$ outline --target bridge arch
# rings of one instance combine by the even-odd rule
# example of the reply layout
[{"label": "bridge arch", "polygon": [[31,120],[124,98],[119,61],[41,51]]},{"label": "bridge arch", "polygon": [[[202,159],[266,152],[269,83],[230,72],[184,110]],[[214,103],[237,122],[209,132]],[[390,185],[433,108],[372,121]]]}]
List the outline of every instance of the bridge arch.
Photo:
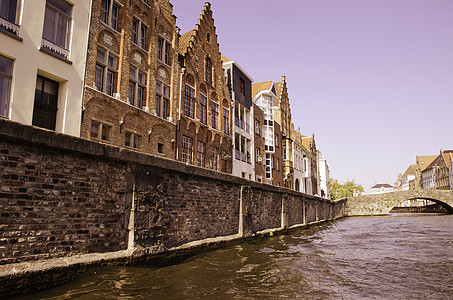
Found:
[{"label": "bridge arch", "polygon": [[416,190],[400,191],[382,194],[370,195],[354,197],[349,197],[347,201],[348,209],[348,216],[371,215],[385,215],[389,213],[392,208],[406,200],[419,199],[425,199],[437,203],[446,209],[448,213],[453,214],[453,191],[449,190],[441,190],[417,189]]}]

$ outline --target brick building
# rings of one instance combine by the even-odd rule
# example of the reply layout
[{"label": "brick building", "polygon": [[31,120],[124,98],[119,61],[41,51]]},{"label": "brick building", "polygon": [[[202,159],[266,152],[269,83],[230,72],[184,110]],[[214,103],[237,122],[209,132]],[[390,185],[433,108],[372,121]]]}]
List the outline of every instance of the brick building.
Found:
[{"label": "brick building", "polygon": [[282,81],[278,82],[275,82],[275,86],[278,98],[278,99],[274,104],[278,109],[274,111],[275,121],[281,125],[282,139],[283,150],[286,154],[285,158],[283,162],[283,176],[284,186],[291,189],[294,189],[294,168],[292,142],[291,131],[291,113],[288,92],[287,88],[286,77],[282,75]]},{"label": "brick building", "polygon": [[255,160],[254,167],[255,177],[255,181],[260,182],[264,182],[265,176],[265,139],[263,134],[264,114],[263,110],[259,108],[260,107],[253,103],[254,125],[254,146]]},{"label": "brick building", "polygon": [[172,12],[172,6],[168,0],[93,0],[88,48],[81,137],[128,148],[151,154],[159,155],[174,159],[176,146],[175,141],[175,132],[179,93],[179,81],[177,60],[178,36],[175,17]]},{"label": "brick building", "polygon": [[278,102],[277,92],[273,81],[266,81],[252,84],[252,95],[254,103],[264,112],[264,122],[262,126],[262,135],[264,139],[265,151],[263,157],[265,168],[265,183],[279,186],[283,186],[282,175],[282,136],[280,126],[275,120],[275,115],[274,111],[278,109],[274,104]]},{"label": "brick building", "polygon": [[320,192],[319,184],[318,161],[318,151],[316,147],[315,138],[313,133],[311,137],[304,136],[300,139],[302,139],[302,144],[308,151],[308,158],[310,161],[311,174],[312,194],[317,196]]},{"label": "brick building", "polygon": [[206,2],[195,29],[185,33],[180,37],[179,54],[179,61],[181,69],[181,88],[180,111],[178,116],[177,137],[177,159],[184,162],[228,173],[232,173],[232,141],[231,132],[232,112],[231,101],[222,66],[222,62],[210,4]]}]

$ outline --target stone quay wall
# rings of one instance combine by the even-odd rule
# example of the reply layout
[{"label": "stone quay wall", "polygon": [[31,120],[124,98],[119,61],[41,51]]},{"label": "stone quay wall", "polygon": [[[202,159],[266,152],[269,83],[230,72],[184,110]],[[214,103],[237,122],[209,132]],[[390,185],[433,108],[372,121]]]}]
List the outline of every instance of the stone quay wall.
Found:
[{"label": "stone quay wall", "polygon": [[157,253],[195,241],[224,236],[249,236],[264,230],[285,228],[344,217],[347,213],[345,201],[332,201],[278,187],[262,184],[214,171],[155,156],[143,154],[132,150],[94,142],[0,119],[0,264],[6,264],[93,253],[108,253],[123,250],[136,250]]}]

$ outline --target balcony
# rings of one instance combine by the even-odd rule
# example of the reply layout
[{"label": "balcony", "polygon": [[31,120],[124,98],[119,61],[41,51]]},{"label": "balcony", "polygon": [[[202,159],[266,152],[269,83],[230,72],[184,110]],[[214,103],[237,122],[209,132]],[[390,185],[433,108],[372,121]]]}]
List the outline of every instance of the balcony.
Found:
[{"label": "balcony", "polygon": [[250,125],[246,123],[242,120],[238,119],[240,118],[235,117],[235,126],[239,127],[240,128],[249,133],[250,133]]}]

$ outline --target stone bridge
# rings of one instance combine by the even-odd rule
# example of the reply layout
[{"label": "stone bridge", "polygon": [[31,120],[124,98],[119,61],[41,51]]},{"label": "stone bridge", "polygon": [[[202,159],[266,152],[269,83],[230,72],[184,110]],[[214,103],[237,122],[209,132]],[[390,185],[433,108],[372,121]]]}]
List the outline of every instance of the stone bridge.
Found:
[{"label": "stone bridge", "polygon": [[377,215],[383,215],[388,214],[393,207],[407,200],[418,199],[425,199],[430,200],[444,207],[448,212],[453,214],[453,191],[451,190],[414,189],[416,190],[399,191],[389,193],[352,197],[347,197],[348,212],[348,216]]}]

